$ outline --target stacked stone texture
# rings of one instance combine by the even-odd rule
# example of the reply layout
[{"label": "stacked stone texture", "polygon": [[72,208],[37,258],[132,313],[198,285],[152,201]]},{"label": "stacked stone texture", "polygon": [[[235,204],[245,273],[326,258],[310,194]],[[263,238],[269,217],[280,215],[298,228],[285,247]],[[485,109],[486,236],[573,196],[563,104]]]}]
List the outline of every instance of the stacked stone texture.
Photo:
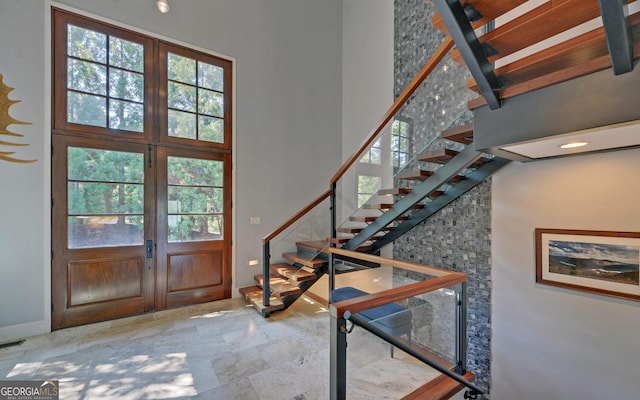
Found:
[{"label": "stacked stone texture", "polygon": [[[476,374],[476,383],[483,388],[489,388],[490,378],[491,296],[491,262],[490,258],[491,234],[491,193],[489,180],[473,189],[429,219],[394,242],[394,257],[400,259],[466,273],[468,277],[468,312],[467,316],[468,352],[467,363],[468,369]],[[466,88],[466,81],[470,78],[468,71],[447,58],[402,110],[402,117],[412,121],[415,138],[413,144],[414,153],[423,150],[421,146],[435,138],[446,128],[469,123],[472,117],[466,107],[467,101],[476,96]],[[394,94],[398,96],[434,52],[444,39],[444,35],[431,25],[431,19],[435,12],[435,8],[430,0],[395,0]],[[445,356],[451,353],[452,339],[448,337],[452,324],[442,324],[438,327],[433,326],[428,334],[435,351]],[[431,148],[443,145],[443,141],[435,140]],[[438,315],[430,316],[425,314],[424,318],[437,321]],[[437,313],[443,307],[433,307],[430,312]],[[441,318],[450,318],[450,312],[446,312]]]}]

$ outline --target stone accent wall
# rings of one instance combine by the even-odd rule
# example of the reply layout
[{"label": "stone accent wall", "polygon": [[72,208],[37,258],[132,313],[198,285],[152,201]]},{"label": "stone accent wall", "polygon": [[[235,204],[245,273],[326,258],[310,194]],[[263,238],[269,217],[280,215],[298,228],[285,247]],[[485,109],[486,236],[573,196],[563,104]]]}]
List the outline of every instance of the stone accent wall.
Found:
[{"label": "stone accent wall", "polygon": [[[467,364],[469,369],[476,374],[476,381],[482,388],[489,388],[490,378],[491,298],[491,262],[490,258],[491,234],[491,189],[490,180],[475,188],[394,242],[394,258],[410,261],[466,273],[468,277],[468,351]],[[415,143],[430,141],[448,127],[471,122],[471,114],[466,108],[467,101],[476,96],[466,88],[466,82],[469,77],[468,71],[448,59],[434,73],[402,112],[414,122]],[[395,95],[398,96],[428,59],[444,38],[443,34],[431,26],[431,19],[436,10],[430,0],[395,0],[395,47],[394,51]],[[445,346],[435,350],[442,354],[450,353],[450,349]],[[444,144],[436,140],[434,146]]]}]

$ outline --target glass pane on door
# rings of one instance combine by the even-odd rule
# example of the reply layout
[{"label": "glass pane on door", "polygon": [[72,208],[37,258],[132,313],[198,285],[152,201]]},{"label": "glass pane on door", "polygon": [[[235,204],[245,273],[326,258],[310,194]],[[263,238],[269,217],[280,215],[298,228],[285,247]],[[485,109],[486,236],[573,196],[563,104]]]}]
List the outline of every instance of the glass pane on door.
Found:
[{"label": "glass pane on door", "polygon": [[125,246],[142,245],[144,240],[144,154],[127,152],[75,147],[68,147],[67,208],[68,248],[72,249],[117,246]]},{"label": "glass pane on door", "polygon": [[167,160],[168,172],[167,205],[168,243],[219,240],[223,240],[223,200],[224,196],[223,179],[223,162],[218,160],[210,160],[169,156]]}]

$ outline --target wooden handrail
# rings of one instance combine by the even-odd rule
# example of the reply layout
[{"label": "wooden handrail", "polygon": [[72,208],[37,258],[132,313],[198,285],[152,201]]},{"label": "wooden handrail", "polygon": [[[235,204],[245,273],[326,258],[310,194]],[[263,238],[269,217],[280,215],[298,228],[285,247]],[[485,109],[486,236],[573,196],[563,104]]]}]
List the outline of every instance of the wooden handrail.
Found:
[{"label": "wooden handrail", "polygon": [[399,260],[391,259],[374,255],[335,248],[328,248],[327,251],[334,254],[371,262],[382,264],[435,276],[435,278],[399,287],[338,302],[331,305],[330,310],[330,315],[341,319],[345,312],[349,311],[353,314],[369,309],[405,299],[411,297],[454,285],[460,283],[466,282],[467,278],[466,274]]},{"label": "wooden handrail", "polygon": [[460,283],[466,282],[467,278],[463,273],[453,272],[449,275],[435,278],[371,294],[365,295],[334,303],[330,305],[330,316],[338,318],[342,318],[347,311],[353,314],[384,305],[451,286]]},{"label": "wooden handrail", "polygon": [[[333,186],[361,156],[382,131],[388,123],[408,100],[439,63],[451,49],[454,44],[453,40],[448,36],[441,45],[409,84],[398,97],[383,117],[382,121],[379,124],[370,134],[369,138],[356,153],[353,154],[341,167],[335,175],[331,178],[330,182]],[[332,194],[332,190],[328,190],[310,204],[293,216],[271,233],[263,238],[263,244],[267,243],[327,198]]]},{"label": "wooden handrail", "polygon": [[293,216],[271,233],[263,238],[263,244],[267,243],[281,233],[287,228],[318,205],[332,194],[332,190],[330,189],[324,193],[311,203]]},{"label": "wooden handrail", "polygon": [[454,45],[453,40],[449,37],[444,41],[415,77],[397,98],[383,117],[382,121],[379,124],[370,134],[368,139],[357,152],[352,155],[342,166],[331,179],[330,183],[336,183],[357,160],[359,160],[364,151],[371,145],[380,133],[421,84],[429,75]]}]

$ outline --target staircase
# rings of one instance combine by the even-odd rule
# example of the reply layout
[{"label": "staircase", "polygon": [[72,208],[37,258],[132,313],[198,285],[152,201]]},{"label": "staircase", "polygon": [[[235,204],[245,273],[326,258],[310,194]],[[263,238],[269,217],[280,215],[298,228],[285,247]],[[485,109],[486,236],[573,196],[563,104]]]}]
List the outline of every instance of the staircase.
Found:
[{"label": "staircase", "polygon": [[[482,96],[468,102],[471,111],[487,106],[493,110],[500,108],[504,100],[609,68],[617,75],[633,70],[634,59],[640,58],[640,12],[628,13],[624,8],[625,2],[638,9],[640,1],[622,0],[562,0],[550,1],[525,12],[494,29],[486,29],[484,34],[476,36],[477,29],[505,14],[517,12],[526,0],[469,0],[460,2],[453,0],[433,0],[438,12],[433,18],[432,25],[452,38],[457,48],[450,52],[452,59],[468,68],[473,75],[466,86]],[[448,148],[428,150],[417,157],[418,161],[439,167],[405,172],[396,177],[402,184],[379,190],[378,195],[386,197],[384,201],[371,201],[361,207],[365,215],[354,214],[347,222],[335,229],[339,235],[322,241],[297,243],[297,252],[281,255],[287,262],[270,265],[270,306],[264,307],[262,289],[264,276],[255,275],[256,285],[239,290],[265,317],[271,312],[284,309],[300,296],[327,271],[327,256],[323,250],[330,246],[367,253],[378,253],[382,247],[392,242],[478,184],[510,161],[505,158],[484,154],[474,149],[474,125],[463,125],[442,132],[441,139],[465,145],[461,151]],[[511,62],[508,58],[518,52],[601,16],[604,25],[560,43],[548,45],[544,49]],[[388,122],[414,91],[405,90],[394,104],[383,122]],[[431,65],[431,59],[419,74],[429,74],[440,59],[452,48],[444,45],[434,54],[440,58]],[[362,154],[362,149],[345,164],[339,176]],[[365,145],[370,145],[385,124],[381,125]],[[495,67],[496,62],[505,64]]]},{"label": "staircase", "polygon": [[[401,184],[394,188],[380,190],[377,194],[387,199],[383,203],[367,202],[359,210],[366,212],[377,210],[379,214],[361,216],[357,212],[344,224],[336,229],[340,236],[319,241],[296,243],[297,252],[281,254],[286,263],[270,264],[270,300],[268,306],[264,306],[263,297],[264,275],[254,275],[255,285],[239,289],[240,293],[265,317],[273,312],[285,309],[297,299],[327,271],[328,259],[325,249],[331,245],[348,250],[377,254],[381,248],[390,243],[483,181],[510,161],[502,158],[487,156],[473,149],[473,126],[467,125],[443,131],[440,137],[447,141],[464,145],[462,151],[444,148],[427,151],[417,156],[418,162],[440,167],[433,169],[421,169],[400,174],[397,178]],[[351,263],[344,257],[336,261],[336,273],[343,273],[378,265],[363,265],[362,261]]]},{"label": "staircase", "polygon": [[[240,289],[241,293],[266,317],[272,312],[284,309],[299,297],[328,270],[329,253],[334,264],[348,265],[338,251],[326,251],[329,246],[365,253],[378,254],[381,248],[397,239],[480,183],[509,162],[512,155],[495,150],[491,141],[486,144],[483,137],[497,134],[483,125],[487,118],[501,118],[497,111],[511,99],[522,99],[535,93],[538,103],[545,103],[545,90],[586,77],[597,79],[594,75],[610,68],[613,75],[630,73],[640,57],[640,0],[552,0],[528,9],[526,0],[432,0],[438,11],[432,21],[433,26],[449,37],[398,98],[362,148],[346,162],[331,180],[331,191],[318,200],[335,196],[336,183],[376,139],[390,120],[411,97],[417,88],[455,44],[457,48],[451,52],[452,59],[468,68],[473,77],[466,86],[480,96],[468,102],[468,108],[474,112],[474,123],[445,130],[440,137],[450,143],[457,143],[455,149],[449,146],[426,151],[418,156],[419,168],[396,176],[396,186],[378,190],[379,198],[366,203],[342,225],[332,227],[334,237],[314,242],[297,242],[297,252],[281,254],[287,262],[269,265],[270,298],[263,293],[264,275],[255,275],[256,285]],[[462,386],[443,375],[408,395],[404,399],[448,399],[461,390]],[[577,29],[583,31],[570,39],[556,40],[558,36]],[[619,96],[635,99],[630,93],[637,93],[637,85],[632,85]],[[584,30],[582,25],[596,19],[602,20],[601,26]],[[494,29],[494,20],[508,13],[512,17]],[[639,119],[637,101],[631,100],[631,114]],[[503,127],[507,130],[516,129],[517,122],[510,121]],[[524,112],[538,115],[539,110],[525,108]],[[465,398],[476,398],[477,392],[465,393]],[[265,238],[267,257],[269,239]]]}]

